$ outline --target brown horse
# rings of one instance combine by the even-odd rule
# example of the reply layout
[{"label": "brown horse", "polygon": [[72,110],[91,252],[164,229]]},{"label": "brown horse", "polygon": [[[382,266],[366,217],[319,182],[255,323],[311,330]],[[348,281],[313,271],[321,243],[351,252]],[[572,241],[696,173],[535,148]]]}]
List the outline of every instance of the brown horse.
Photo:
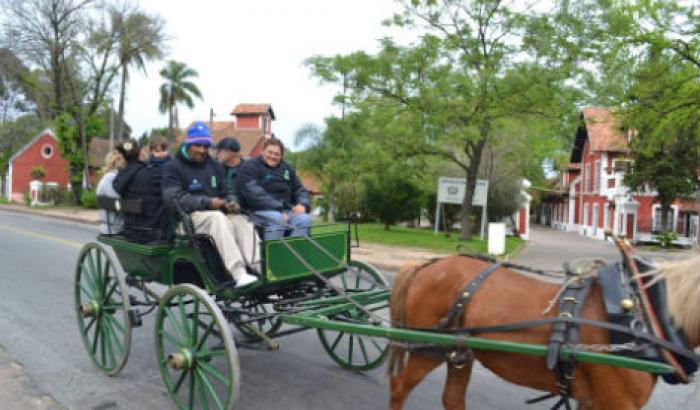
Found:
[{"label": "brown horse", "polygon": [[[489,262],[463,256],[452,256],[421,266],[405,266],[397,276],[391,300],[391,315],[394,325],[421,328],[432,328],[445,316],[460,293],[473,277],[489,266]],[[461,321],[462,327],[489,326],[542,318],[542,313],[560,289],[561,284],[549,282],[504,268],[498,268],[481,286],[467,306]],[[578,401],[578,409],[640,409],[649,399],[658,377],[650,373],[598,364],[579,363],[575,369],[571,396]],[[465,398],[474,358],[502,378],[512,383],[547,392],[557,393],[557,383],[552,371],[547,369],[544,358],[510,353],[480,350],[474,350],[472,359],[463,366],[448,365],[447,378],[442,397],[444,408],[449,409],[465,409]],[[677,326],[683,330],[691,346],[700,346],[700,257],[695,257],[662,266],[654,273],[665,279],[667,284],[668,310]],[[438,359],[392,346],[389,367],[391,382],[390,409],[400,410],[411,390],[431,371],[443,362]],[[488,338],[545,345],[549,344],[551,325],[504,333],[494,333],[479,335]],[[582,309],[581,318],[606,320],[601,289],[594,283]],[[582,325],[579,343],[590,344],[607,344],[611,341],[607,330]],[[557,312],[550,312],[545,316],[553,317]]]}]

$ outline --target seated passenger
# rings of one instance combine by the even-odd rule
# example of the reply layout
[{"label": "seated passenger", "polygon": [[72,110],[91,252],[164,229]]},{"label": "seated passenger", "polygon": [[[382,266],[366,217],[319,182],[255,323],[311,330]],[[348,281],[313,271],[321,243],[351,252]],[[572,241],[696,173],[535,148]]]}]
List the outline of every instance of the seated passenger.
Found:
[{"label": "seated passenger", "polygon": [[[120,198],[119,194],[113,188],[112,183],[118,172],[127,165],[123,156],[118,150],[114,149],[106,155],[105,162],[104,173],[97,186],[96,191],[96,195],[116,199]],[[121,233],[123,226],[123,222],[122,215],[113,211],[100,209],[99,228],[101,234],[116,234]]]},{"label": "seated passenger", "polygon": [[290,165],[283,161],[284,147],[281,141],[273,137],[264,142],[262,155],[245,162],[238,172],[236,179],[237,192],[244,207],[249,210],[255,212],[252,216],[257,222],[265,225],[265,241],[283,236],[287,227],[292,229],[291,236],[309,235],[312,220],[309,214],[310,206],[310,195],[301,183],[294,170]]},{"label": "seated passenger", "polygon": [[168,149],[169,145],[167,139],[159,136],[155,136],[151,138],[148,146],[149,150],[149,155],[148,162],[153,165],[161,167],[171,159]]},{"label": "seated passenger", "polygon": [[222,211],[232,212],[240,209],[235,194],[224,187],[224,171],[221,165],[210,157],[208,153],[211,143],[209,128],[203,123],[197,122],[189,129],[186,141],[181,145],[174,159],[165,164],[163,168],[163,197],[168,205],[176,201],[183,211],[190,213],[195,232],[207,234],[211,236],[226,268],[236,282],[238,288],[255,282],[258,278],[246,272],[246,266],[256,271],[258,245],[254,225],[239,215],[225,215]]},{"label": "seated passenger", "polygon": [[145,163],[140,147],[134,139],[120,144],[117,148],[122,153],[128,165],[117,174],[112,184],[115,191],[124,199],[140,199],[141,205],[141,213],[124,213],[124,236],[131,241],[145,243],[172,239],[172,230],[170,214],[167,208],[163,206],[162,193],[162,169],[156,166]]}]

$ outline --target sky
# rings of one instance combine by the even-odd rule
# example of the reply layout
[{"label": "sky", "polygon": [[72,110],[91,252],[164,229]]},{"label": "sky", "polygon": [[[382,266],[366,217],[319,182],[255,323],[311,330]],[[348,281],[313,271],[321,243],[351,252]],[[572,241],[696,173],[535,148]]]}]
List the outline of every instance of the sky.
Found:
[{"label": "sky", "polygon": [[331,101],[338,88],[330,85],[320,85],[303,63],[305,59],[317,54],[328,56],[362,50],[376,53],[380,37],[399,34],[393,29],[382,26],[381,22],[400,10],[400,5],[392,0],[203,0],[188,1],[174,0],[141,0],[137,3],[143,10],[161,15],[164,20],[168,37],[168,54],[164,60],[148,64],[146,75],[133,71],[128,90],[125,116],[136,137],[153,128],[167,126],[167,116],[158,112],[159,88],[162,82],[159,72],[168,59],[180,60],[200,73],[195,82],[202,92],[203,100],[196,100],[194,110],[179,106],[180,125],[184,127],[194,120],[208,121],[210,108],[214,110],[216,120],[232,120],[231,111],[238,103],[271,103],[276,116],[272,126],[273,132],[288,145],[292,144],[295,132],[306,123],[322,125],[324,118],[338,111]]}]

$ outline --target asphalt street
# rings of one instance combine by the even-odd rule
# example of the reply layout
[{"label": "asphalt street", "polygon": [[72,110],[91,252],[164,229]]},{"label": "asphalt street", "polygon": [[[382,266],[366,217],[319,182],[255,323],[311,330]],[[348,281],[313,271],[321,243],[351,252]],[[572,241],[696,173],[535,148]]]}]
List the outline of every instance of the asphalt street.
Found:
[{"label": "asphalt street", "polygon": [[[166,409],[175,408],[164,388],[155,359],[153,315],[144,320],[144,326],[135,329],[129,362],[117,377],[104,376],[91,362],[79,338],[73,307],[73,273],[80,248],[96,236],[96,226],[0,211],[0,342],[9,356],[23,365],[23,370],[42,392],[69,409]],[[242,375],[240,409],[381,409],[387,407],[389,390],[384,368],[359,375],[343,370],[327,356],[314,331],[281,338],[281,349],[275,352],[239,349]],[[467,399],[469,407],[479,409],[533,409],[522,403],[538,393],[505,383],[486,370],[476,366]],[[698,401],[697,386],[671,388],[664,386],[658,388],[649,409],[696,409]],[[412,394],[405,409],[411,410],[440,408],[444,369],[437,369]],[[540,255],[532,251],[541,239],[537,234],[532,244],[517,259],[534,266],[539,259],[553,268],[559,266],[555,253],[576,252],[576,246]],[[577,248],[598,257],[603,245],[588,241]],[[561,239],[554,238],[554,244],[562,246]]]}]

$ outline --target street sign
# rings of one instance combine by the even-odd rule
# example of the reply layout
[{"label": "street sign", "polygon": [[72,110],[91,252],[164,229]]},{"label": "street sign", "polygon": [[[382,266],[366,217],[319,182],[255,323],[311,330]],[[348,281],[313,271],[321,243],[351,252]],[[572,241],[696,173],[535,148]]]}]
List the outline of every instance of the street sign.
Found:
[{"label": "street sign", "polygon": [[[460,204],[461,206],[465,193],[466,182],[464,178],[459,178],[439,177],[438,196],[438,203]],[[488,180],[477,180],[472,201],[472,206],[484,206],[487,202],[488,184]]]},{"label": "street sign", "polygon": [[[438,183],[438,189],[435,224],[435,234],[437,234],[439,225],[439,221],[441,210],[441,205],[445,203],[461,205],[465,195],[465,190],[466,182],[465,178],[458,178],[440,177]],[[481,235],[482,240],[485,234],[486,214],[488,189],[488,180],[477,180],[472,200],[472,205],[482,207]]]}]

